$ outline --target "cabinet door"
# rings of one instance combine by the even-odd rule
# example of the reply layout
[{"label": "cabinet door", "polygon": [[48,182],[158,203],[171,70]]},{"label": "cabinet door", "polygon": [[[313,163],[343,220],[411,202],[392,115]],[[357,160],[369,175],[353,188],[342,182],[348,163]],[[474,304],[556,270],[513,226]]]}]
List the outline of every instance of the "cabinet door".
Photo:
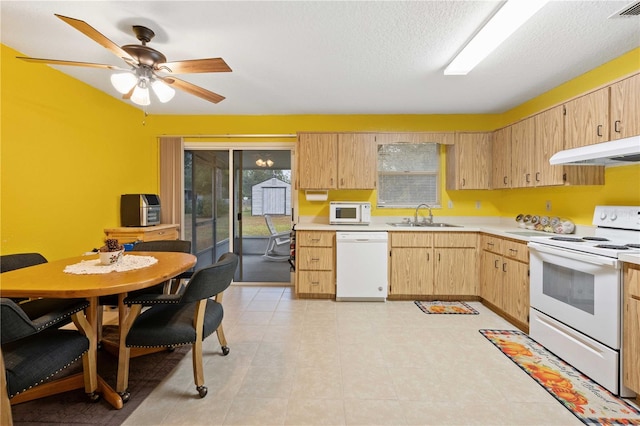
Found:
[{"label": "cabinet door", "polygon": [[624,376],[623,381],[626,386],[640,394],[640,268],[625,266],[624,282],[625,290],[624,288],[623,339],[622,357],[624,365]]},{"label": "cabinet door", "polygon": [[640,135],[640,73],[621,81],[610,86],[611,92],[611,140],[623,138],[636,135]]},{"label": "cabinet door", "polygon": [[535,144],[535,121],[533,117],[521,121],[512,125],[511,142],[512,187],[530,187],[534,185],[535,164],[534,160]]},{"label": "cabinet door", "polygon": [[502,266],[502,257],[494,253],[483,251],[481,255],[481,282],[480,293],[481,297],[498,308],[502,309],[503,305],[503,296],[502,281],[503,277]]},{"label": "cabinet door", "polygon": [[456,133],[456,143],[452,146],[447,146],[447,168],[446,173],[447,189],[489,189],[491,178],[491,137],[492,133],[485,132],[481,133]]},{"label": "cabinet door", "polygon": [[565,121],[565,139],[564,148],[567,149],[579,147],[607,141],[609,140],[609,86],[580,97],[568,102],[564,105],[566,110]]},{"label": "cabinet door", "polygon": [[478,280],[476,256],[476,249],[460,248],[449,249],[445,248],[438,248],[434,250],[434,295],[478,295]]},{"label": "cabinet door", "polygon": [[564,183],[563,176],[564,167],[560,165],[550,165],[549,160],[552,155],[564,149],[564,119],[562,105],[548,110],[535,116],[535,165],[534,181],[536,186],[561,185]]},{"label": "cabinet door", "polygon": [[340,189],[375,189],[377,177],[377,148],[374,134],[351,134],[347,133],[338,135],[338,182],[337,187]]},{"label": "cabinet door", "polygon": [[503,269],[503,300],[505,312],[523,323],[528,323],[529,307],[529,264],[503,258],[502,271]]},{"label": "cabinet door", "polygon": [[302,189],[333,189],[337,188],[337,142],[338,138],[337,134],[330,134],[300,133],[298,136],[298,164],[299,186]]},{"label": "cabinet door", "polygon": [[511,170],[511,164],[512,160],[511,153],[511,125],[502,129],[496,130],[493,135],[492,148],[492,182],[491,186],[493,189],[510,188],[512,179]]},{"label": "cabinet door", "polygon": [[393,248],[391,252],[390,279],[390,289],[389,293],[393,295],[428,295],[432,294],[433,273],[433,258],[432,249],[428,248]]}]

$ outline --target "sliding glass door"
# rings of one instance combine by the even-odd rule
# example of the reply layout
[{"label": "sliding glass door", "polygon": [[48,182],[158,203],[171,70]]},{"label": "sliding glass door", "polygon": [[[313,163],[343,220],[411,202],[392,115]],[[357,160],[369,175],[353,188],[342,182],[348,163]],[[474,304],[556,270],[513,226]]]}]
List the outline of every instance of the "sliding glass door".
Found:
[{"label": "sliding glass door", "polygon": [[241,258],[235,282],[258,282],[289,283],[291,278],[288,260],[292,210],[291,177],[291,151],[287,149],[248,150],[231,148],[219,150],[185,150],[185,238],[190,238],[198,258],[198,268],[213,263],[222,253],[231,250]]}]

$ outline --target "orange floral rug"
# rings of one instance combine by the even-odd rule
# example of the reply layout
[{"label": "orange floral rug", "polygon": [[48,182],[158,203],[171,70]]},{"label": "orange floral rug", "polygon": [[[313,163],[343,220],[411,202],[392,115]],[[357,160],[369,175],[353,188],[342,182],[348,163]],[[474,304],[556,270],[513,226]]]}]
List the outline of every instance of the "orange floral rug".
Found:
[{"label": "orange floral rug", "polygon": [[576,416],[583,423],[591,425],[640,425],[640,410],[622,399],[617,397],[559,358],[521,331],[507,330],[485,330],[478,330],[484,336]]},{"label": "orange floral rug", "polygon": [[428,314],[471,314],[476,315],[480,313],[466,303],[457,301],[415,301],[414,303],[424,312]]}]

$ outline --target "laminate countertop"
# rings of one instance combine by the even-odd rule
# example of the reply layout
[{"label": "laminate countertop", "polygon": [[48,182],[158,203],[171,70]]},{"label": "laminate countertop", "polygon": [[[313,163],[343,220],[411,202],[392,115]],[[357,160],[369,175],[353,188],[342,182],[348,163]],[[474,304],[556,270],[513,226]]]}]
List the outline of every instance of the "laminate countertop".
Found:
[{"label": "laminate countertop", "polygon": [[[388,217],[375,216],[369,225],[329,225],[327,217],[301,217],[299,223],[295,225],[295,230],[336,231],[347,231],[352,232],[356,231],[369,232],[379,231],[396,232],[480,232],[521,241],[528,242],[532,236],[552,236],[556,234],[520,228],[514,219],[495,217],[470,217],[464,216],[448,217],[434,216],[434,223],[444,223],[456,225],[452,227],[412,227],[394,226],[390,223],[402,222],[403,218],[398,216]],[[577,225],[574,235],[587,236],[593,235],[594,227]]]}]

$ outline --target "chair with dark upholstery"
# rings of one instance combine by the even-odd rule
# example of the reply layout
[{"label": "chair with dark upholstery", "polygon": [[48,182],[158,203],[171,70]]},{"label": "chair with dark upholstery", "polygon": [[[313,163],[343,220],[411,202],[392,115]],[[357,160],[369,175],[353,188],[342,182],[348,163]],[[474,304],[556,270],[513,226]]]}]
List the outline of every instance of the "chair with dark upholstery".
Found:
[{"label": "chair with dark upholstery", "polygon": [[[206,396],[208,390],[204,385],[204,376],[202,358],[202,345],[205,338],[216,331],[224,356],[230,352],[221,327],[224,312],[221,303],[222,293],[232,282],[238,262],[238,256],[232,253],[225,253],[213,264],[196,271],[182,292],[177,294],[150,294],[127,297],[124,302],[132,308],[121,334],[120,346],[125,343],[127,350],[120,350],[117,390],[129,396],[126,391],[128,379],[129,347],[162,347],[192,344],[194,379],[200,397]],[[144,306],[150,307],[140,314]]]},{"label": "chair with dark upholstery", "polygon": [[[72,319],[80,329],[87,331],[89,326],[83,312],[90,304],[84,299],[38,299],[18,304],[8,298],[0,298],[0,330],[2,357],[4,362],[2,374],[3,375],[2,402],[3,407],[8,406],[8,400],[32,388],[39,385],[83,356],[83,368],[88,375],[95,367],[95,362],[89,359],[88,352],[90,345],[89,337],[77,330],[59,328]],[[3,411],[3,425],[10,414]],[[91,394],[92,399],[98,398],[96,394]],[[64,388],[57,393],[68,390]]]},{"label": "chair with dark upholstery", "polygon": [[[5,255],[0,256],[0,273],[8,272],[10,271],[40,264],[47,263],[47,259],[39,253],[19,253],[15,254]],[[24,298],[13,298],[11,299],[17,302],[23,300],[27,300]]]}]

